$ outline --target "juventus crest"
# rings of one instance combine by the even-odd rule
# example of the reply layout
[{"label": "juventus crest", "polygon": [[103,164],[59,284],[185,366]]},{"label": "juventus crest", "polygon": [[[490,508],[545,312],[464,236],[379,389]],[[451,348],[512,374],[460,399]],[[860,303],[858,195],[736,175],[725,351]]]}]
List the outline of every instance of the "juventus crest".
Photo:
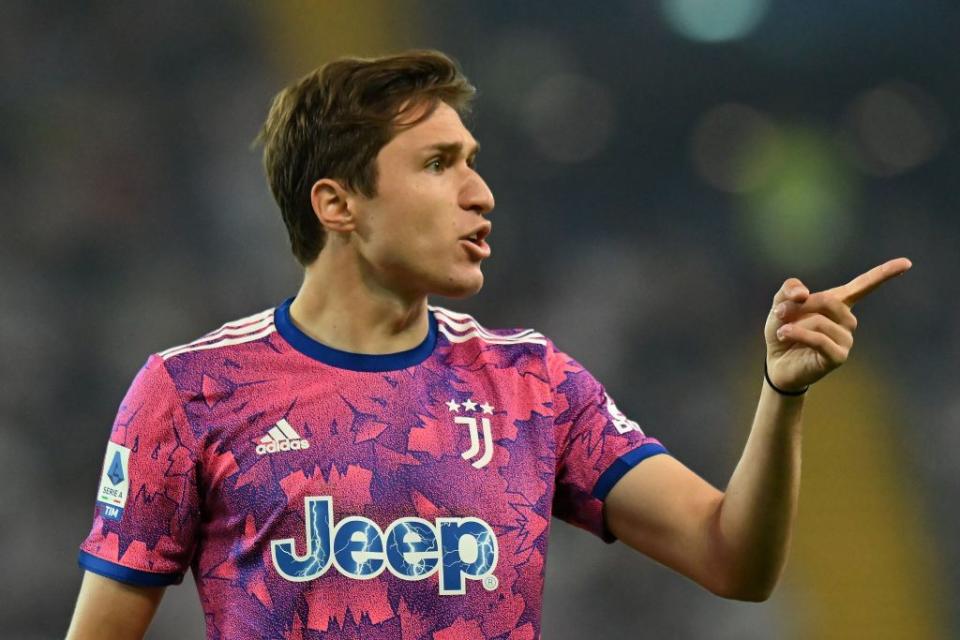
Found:
[{"label": "juventus crest", "polygon": [[494,448],[489,415],[493,415],[494,409],[489,403],[485,402],[478,404],[470,398],[460,404],[452,399],[445,403],[451,413],[460,414],[462,408],[464,415],[455,415],[454,422],[459,425],[463,425],[468,428],[470,436],[470,447],[461,454],[462,459],[471,461],[472,466],[479,469],[487,465],[492,459]]}]

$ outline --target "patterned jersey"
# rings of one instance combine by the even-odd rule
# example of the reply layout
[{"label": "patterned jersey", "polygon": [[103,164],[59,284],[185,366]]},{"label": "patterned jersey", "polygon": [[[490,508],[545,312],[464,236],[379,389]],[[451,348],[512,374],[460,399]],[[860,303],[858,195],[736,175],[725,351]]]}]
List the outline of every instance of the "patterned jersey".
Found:
[{"label": "patterned jersey", "polygon": [[603,523],[602,502],[616,481],[641,460],[666,450],[621,413],[599,383],[584,368],[535,331],[488,330],[466,315],[431,306],[428,338],[409,351],[385,355],[356,354],[332,349],[310,338],[291,321],[288,300],[280,306],[224,326],[191,343],[150,356],[122,402],[108,444],[91,533],[82,544],[79,562],[84,569],[139,586],[178,584],[188,567],[192,570],[205,614],[208,639],[269,638],[538,639],[551,514],[613,542]]}]

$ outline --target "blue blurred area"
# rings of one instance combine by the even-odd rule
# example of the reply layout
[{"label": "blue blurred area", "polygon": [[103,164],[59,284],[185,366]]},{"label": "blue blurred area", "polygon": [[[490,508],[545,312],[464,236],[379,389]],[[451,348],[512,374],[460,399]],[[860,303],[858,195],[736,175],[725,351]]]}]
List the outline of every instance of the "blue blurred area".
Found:
[{"label": "blue blurred area", "polygon": [[[498,198],[486,288],[474,299],[450,304],[493,326],[535,326],[595,372],[624,410],[689,466],[722,489],[742,448],[760,378],[763,322],[772,296],[786,276],[798,276],[815,289],[837,285],[889,257],[909,256],[915,268],[856,308],[861,322],[853,360],[868,363],[890,385],[882,392],[910,427],[895,443],[915,500],[924,505],[946,590],[938,594],[959,634],[960,522],[954,507],[960,500],[960,291],[960,148],[958,144],[960,10],[954,2],[770,2],[754,29],[740,38],[708,45],[670,28],[656,2],[422,3],[412,31],[394,34],[396,47],[436,47],[454,55],[480,91],[472,127],[483,147],[479,168]],[[278,64],[259,9],[240,3],[12,3],[0,8],[0,198],[6,209],[0,220],[0,539],[9,587],[0,605],[4,637],[47,638],[64,634],[79,583],[75,549],[87,532],[105,443],[119,399],[148,354],[277,303],[295,291],[300,277],[255,151],[249,150],[273,94],[294,77]],[[744,638],[789,637],[791,602],[781,593],[762,606],[724,602],[618,544],[609,547],[556,521],[553,526],[544,623],[547,638],[601,637]],[[149,638],[201,637],[202,619],[192,588],[170,590]],[[810,250],[796,251],[801,227]],[[817,151],[797,153],[800,138]]]}]

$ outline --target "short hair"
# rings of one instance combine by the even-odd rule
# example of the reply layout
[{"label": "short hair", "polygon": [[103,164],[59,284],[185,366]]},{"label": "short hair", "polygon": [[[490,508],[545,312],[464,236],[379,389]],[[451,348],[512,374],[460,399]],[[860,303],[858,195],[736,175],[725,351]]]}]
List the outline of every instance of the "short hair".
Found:
[{"label": "short hair", "polygon": [[[263,162],[270,188],[278,204],[289,235],[293,254],[301,265],[306,266],[315,260],[324,245],[325,233],[311,205],[311,190],[316,181],[326,177],[337,180],[349,190],[372,198],[377,191],[376,155],[400,130],[411,127],[430,116],[442,100],[464,117],[468,113],[475,90],[452,59],[439,51],[414,50],[398,54],[368,59],[351,57],[338,59],[316,69],[280,91],[274,98],[266,120],[255,142],[263,144]],[[408,121],[402,117],[425,105],[426,109],[414,120]]]}]

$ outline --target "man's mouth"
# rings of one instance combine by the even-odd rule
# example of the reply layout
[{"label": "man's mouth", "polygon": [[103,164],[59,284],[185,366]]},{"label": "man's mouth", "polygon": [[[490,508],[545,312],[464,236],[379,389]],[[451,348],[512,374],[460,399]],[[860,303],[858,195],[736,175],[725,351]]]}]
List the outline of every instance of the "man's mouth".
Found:
[{"label": "man's mouth", "polygon": [[490,233],[492,229],[492,225],[489,221],[485,221],[482,225],[478,227],[470,234],[460,239],[466,240],[475,244],[478,246],[485,246],[486,244],[484,240]]},{"label": "man's mouth", "polygon": [[464,244],[469,254],[476,259],[484,259],[489,257],[491,253],[490,245],[484,240],[489,234],[491,230],[491,225],[488,220],[482,226],[477,228],[474,232],[460,239]]}]

